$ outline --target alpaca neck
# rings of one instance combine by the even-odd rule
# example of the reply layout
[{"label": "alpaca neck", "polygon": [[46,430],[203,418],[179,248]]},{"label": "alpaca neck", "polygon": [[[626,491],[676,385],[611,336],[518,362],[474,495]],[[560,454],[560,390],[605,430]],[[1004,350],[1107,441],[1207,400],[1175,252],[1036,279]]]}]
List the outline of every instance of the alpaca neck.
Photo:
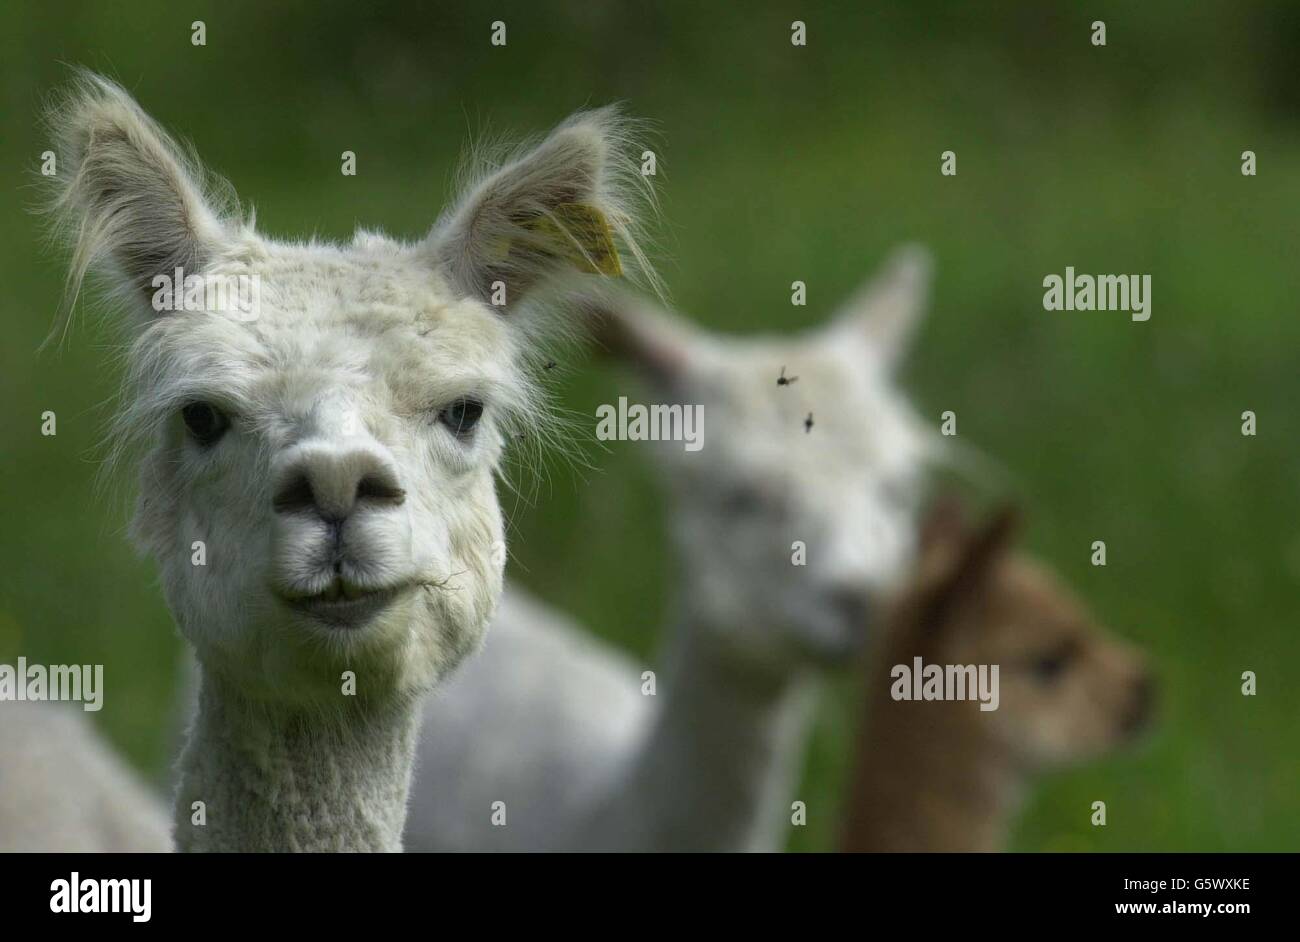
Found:
[{"label": "alpaca neck", "polygon": [[[1011,818],[1020,802],[1021,779],[1001,754],[981,737],[968,712],[979,707],[973,702],[895,702],[887,694],[875,696],[857,748],[857,767],[848,793],[847,826],[842,847],[846,851],[928,852],[945,851],[998,851],[1004,848]],[[884,678],[881,689],[887,690],[888,680]]]},{"label": "alpaca neck", "polygon": [[648,730],[598,825],[603,839],[611,846],[632,850],[779,850],[788,817],[786,803],[795,786],[813,699],[811,685],[802,677],[758,674],[719,649],[711,632],[686,617],[671,637]]},{"label": "alpaca neck", "polygon": [[[181,763],[181,778],[174,817],[177,848],[188,851],[400,851],[419,712],[405,702],[377,705],[352,701],[336,712],[303,709],[299,711],[252,701],[229,684],[203,671],[199,707]],[[194,802],[202,801],[204,823],[198,826]]]}]

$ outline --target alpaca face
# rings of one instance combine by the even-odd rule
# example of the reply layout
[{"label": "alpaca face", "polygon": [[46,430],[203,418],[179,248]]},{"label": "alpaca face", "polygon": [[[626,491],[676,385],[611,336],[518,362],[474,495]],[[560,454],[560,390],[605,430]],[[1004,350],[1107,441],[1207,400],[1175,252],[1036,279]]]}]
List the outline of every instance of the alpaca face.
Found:
[{"label": "alpaca face", "polygon": [[[260,316],[254,322],[234,322],[204,313],[171,315],[150,325],[143,335],[161,435],[145,466],[136,530],[162,567],[168,600],[183,631],[209,661],[260,687],[259,694],[326,695],[345,670],[399,689],[418,688],[474,648],[493,609],[506,556],[492,474],[501,454],[504,425],[527,406],[528,393],[510,323],[474,299],[458,299],[409,249],[371,242],[368,247],[336,250],[262,246],[252,270],[263,284]],[[204,565],[193,565],[193,542],[205,544]]]},{"label": "alpaca face", "polygon": [[921,615],[903,624],[888,663],[907,663],[917,654],[929,663],[960,665],[999,665],[999,703],[996,710],[962,709],[971,742],[980,742],[1015,768],[1031,771],[1095,757],[1130,741],[1150,723],[1154,705],[1154,680],[1140,653],[1102,628],[1069,589],[1050,570],[1011,550],[1012,525],[1008,516],[995,517],[982,531],[972,533],[953,518],[938,524],[934,514],[922,532],[922,581],[899,610]]},{"label": "alpaca face", "polygon": [[985,600],[954,656],[968,658],[953,663],[1000,663],[1001,704],[998,710],[980,714],[991,738],[1020,764],[1032,768],[1047,768],[1096,757],[1131,741],[1150,724],[1154,705],[1154,679],[1138,652],[1099,626],[1082,605],[1050,572],[1020,556],[1004,558],[991,576]]},{"label": "alpaca face", "polygon": [[913,512],[926,448],[926,434],[893,383],[891,371],[923,303],[926,260],[904,252],[831,325],[801,337],[744,340],[702,335],[681,323],[652,321],[642,315],[624,327],[641,335],[619,345],[639,351],[662,399],[703,406],[703,448],[688,453],[677,442],[660,443],[656,453],[673,502],[672,520],[693,613],[727,647],[777,669],[836,663],[850,656],[865,638],[873,598],[910,555]]},{"label": "alpaca face", "polygon": [[[538,396],[523,369],[539,330],[527,325],[538,291],[569,271],[619,271],[618,242],[640,257],[628,231],[628,201],[620,189],[622,126],[611,110],[576,115],[532,148],[475,177],[425,239],[411,245],[364,233],[347,247],[272,243],[210,198],[204,176],[118,86],[86,75],[53,117],[64,169],[55,206],[74,240],[73,285],[93,266],[105,270],[133,319],[126,408],[118,431],[147,445],[134,533],[160,565],[168,603],[204,667],[262,701],[335,704],[351,671],[358,697],[410,696],[431,684],[478,644],[500,591],[505,551],[493,479],[508,427],[528,427],[542,419]],[[202,293],[160,310],[157,278],[176,275],[217,284],[254,285],[253,304],[231,308]]]}]

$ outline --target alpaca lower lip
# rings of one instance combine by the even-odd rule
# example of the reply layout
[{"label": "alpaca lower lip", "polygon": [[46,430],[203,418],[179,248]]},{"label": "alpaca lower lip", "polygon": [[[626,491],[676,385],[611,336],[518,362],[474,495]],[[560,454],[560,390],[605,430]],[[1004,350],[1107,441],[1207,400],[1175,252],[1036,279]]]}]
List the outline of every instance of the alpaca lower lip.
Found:
[{"label": "alpaca lower lip", "polygon": [[395,587],[356,594],[350,597],[333,591],[317,595],[288,600],[288,605],[295,610],[335,627],[355,627],[369,621],[393,601],[399,592]]}]

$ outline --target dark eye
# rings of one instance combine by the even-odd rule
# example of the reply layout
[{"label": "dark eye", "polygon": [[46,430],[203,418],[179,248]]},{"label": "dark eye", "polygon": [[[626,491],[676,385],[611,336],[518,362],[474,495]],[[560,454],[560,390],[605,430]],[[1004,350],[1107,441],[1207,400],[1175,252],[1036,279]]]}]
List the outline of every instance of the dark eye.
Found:
[{"label": "dark eye", "polygon": [[204,447],[211,446],[222,437],[231,424],[228,417],[220,410],[208,403],[202,402],[192,402],[182,408],[182,417],[187,429],[197,442]]},{"label": "dark eye", "polygon": [[475,399],[467,398],[462,398],[455,401],[443,409],[439,414],[438,418],[448,429],[458,436],[466,436],[472,431],[479,421],[483,412],[483,404]]},{"label": "dark eye", "polygon": [[1074,645],[1062,646],[1045,655],[1040,657],[1034,661],[1031,668],[1035,679],[1044,684],[1052,683],[1059,679],[1069,665],[1074,653]]}]

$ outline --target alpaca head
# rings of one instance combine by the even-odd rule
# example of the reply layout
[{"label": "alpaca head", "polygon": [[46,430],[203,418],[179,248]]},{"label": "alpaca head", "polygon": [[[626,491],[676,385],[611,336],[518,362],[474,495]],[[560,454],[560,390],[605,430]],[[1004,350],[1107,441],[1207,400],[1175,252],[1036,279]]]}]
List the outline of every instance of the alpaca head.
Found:
[{"label": "alpaca head", "polygon": [[609,304],[600,337],[611,351],[636,363],[652,387],[651,401],[703,406],[702,447],[692,453],[679,442],[661,442],[653,446],[670,493],[672,525],[694,620],[714,632],[723,648],[774,670],[835,663],[849,657],[865,637],[864,616],[876,591],[888,583],[910,552],[913,509],[930,438],[894,385],[893,374],[926,302],[929,258],[916,248],[901,250],[830,323],[805,334],[738,338],[706,333],[678,318],[637,303]]},{"label": "alpaca head", "polygon": [[[476,645],[495,606],[505,561],[502,523],[493,480],[509,429],[540,420],[539,397],[525,367],[538,341],[537,300],[550,283],[572,270],[611,272],[619,266],[613,238],[627,235],[627,207],[621,198],[620,121],[610,110],[577,115],[538,143],[479,175],[424,239],[410,244],[368,233],[343,246],[274,242],[215,202],[202,174],[117,85],[89,75],[53,113],[62,159],[56,209],[73,236],[73,292],[88,268],[102,267],[131,322],[126,401],[117,432],[146,445],[133,533],[158,563],[170,608],[205,667],[259,699],[318,703],[338,695],[343,671],[354,671],[358,695],[408,695],[424,689]],[[216,304],[219,293],[159,291],[175,275],[226,285],[252,285],[254,307]]]},{"label": "alpaca head", "polygon": [[[980,528],[969,528],[954,501],[939,501],[922,527],[917,580],[903,595],[889,629],[887,664],[910,664],[917,655],[928,665],[999,665],[999,700],[997,710],[982,711],[973,703],[952,704],[965,720],[964,740],[979,743],[987,756],[1028,772],[1097,756],[1131,740],[1150,723],[1155,703],[1153,676],[1139,653],[1101,627],[1071,591],[1048,568],[1013,550],[1017,516],[1009,508],[994,515]],[[933,704],[904,702],[897,706],[920,710]]]}]

